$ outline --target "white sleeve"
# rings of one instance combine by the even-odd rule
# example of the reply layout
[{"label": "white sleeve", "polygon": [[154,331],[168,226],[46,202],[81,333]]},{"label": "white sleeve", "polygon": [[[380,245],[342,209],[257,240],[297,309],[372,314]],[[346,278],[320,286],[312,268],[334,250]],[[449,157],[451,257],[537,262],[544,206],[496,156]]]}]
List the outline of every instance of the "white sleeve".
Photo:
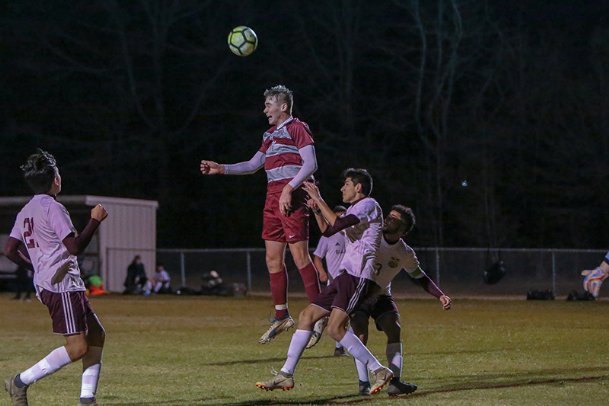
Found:
[{"label": "white sleeve", "polygon": [[225,175],[243,175],[255,173],[257,171],[264,165],[265,158],[265,154],[259,151],[257,151],[255,155],[248,161],[246,161],[234,164],[230,164],[224,165]]},{"label": "white sleeve", "polygon": [[19,220],[17,219],[11,231],[10,236],[11,237],[18,240],[23,242],[23,236],[22,236],[20,227],[18,226],[18,222]]},{"label": "white sleeve", "polygon": [[319,241],[317,246],[313,254],[313,255],[318,257],[321,258],[325,258],[326,255],[328,250],[328,238],[324,236],[322,236]]},{"label": "white sleeve", "polygon": [[382,212],[380,212],[380,208],[373,199],[367,199],[362,201],[357,205],[355,206],[353,210],[347,212],[347,214],[352,214],[356,216],[360,221],[360,223],[369,223],[378,219],[378,218],[382,218]]},{"label": "white sleeve", "polygon": [[302,166],[299,171],[296,175],[289,183],[294,189],[298,187],[316,171],[318,167],[315,154],[315,150],[313,145],[308,145],[298,150],[303,162]]}]

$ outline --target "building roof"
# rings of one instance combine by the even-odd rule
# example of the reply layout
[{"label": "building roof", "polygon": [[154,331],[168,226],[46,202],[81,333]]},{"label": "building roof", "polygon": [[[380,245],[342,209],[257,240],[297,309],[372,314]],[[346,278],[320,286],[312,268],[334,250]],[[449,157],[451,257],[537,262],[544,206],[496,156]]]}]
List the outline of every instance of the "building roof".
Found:
[{"label": "building roof", "polygon": [[[152,207],[158,209],[158,201],[115,197],[89,195],[59,195],[57,199],[60,203],[68,205],[76,205],[81,204],[89,206],[94,206],[99,203],[102,204],[131,205]],[[31,196],[15,196],[11,197],[0,197],[0,207],[5,206],[21,206],[27,203],[31,198]]]}]

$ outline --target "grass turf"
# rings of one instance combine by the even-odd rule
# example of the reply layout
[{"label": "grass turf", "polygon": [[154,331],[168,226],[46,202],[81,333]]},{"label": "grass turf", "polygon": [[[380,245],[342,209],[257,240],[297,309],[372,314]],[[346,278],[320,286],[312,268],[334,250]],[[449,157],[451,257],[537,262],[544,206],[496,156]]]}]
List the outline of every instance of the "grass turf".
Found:
[{"label": "grass turf", "polygon": [[[115,295],[91,300],[107,331],[107,339],[98,397],[102,405],[177,405],[222,404],[245,405],[363,403],[372,401],[396,404],[395,398],[388,398],[385,391],[371,398],[357,397],[357,378],[351,357],[332,357],[334,343],[325,336],[315,348],[306,351],[296,371],[296,387],[288,392],[265,392],[255,387],[254,382],[270,377],[271,368],[279,369],[283,363],[291,333],[283,334],[270,344],[260,345],[257,340],[267,327],[271,308],[269,298],[227,298],[159,296],[150,298]],[[609,389],[609,302],[457,300],[452,310],[445,312],[435,300],[400,300],[404,347],[404,378],[419,385],[419,390],[400,401],[414,405],[535,405],[542,404],[581,405],[606,403]],[[8,293],[0,296],[0,372],[6,377],[27,368],[63,342],[63,338],[50,334],[50,320],[45,308],[35,300],[29,303],[10,300]],[[61,405],[77,403],[80,387],[80,365],[71,365],[33,385],[29,391],[30,405]],[[386,364],[384,335],[371,326],[370,349]],[[296,299],[291,302],[293,313],[302,308],[306,302]],[[0,405],[10,404],[4,393],[0,398]]]}]

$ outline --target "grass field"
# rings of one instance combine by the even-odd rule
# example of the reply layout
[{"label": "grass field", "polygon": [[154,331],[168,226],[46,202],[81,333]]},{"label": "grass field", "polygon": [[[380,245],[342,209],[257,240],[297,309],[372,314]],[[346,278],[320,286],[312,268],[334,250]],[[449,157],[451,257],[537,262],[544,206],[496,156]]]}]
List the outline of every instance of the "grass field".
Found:
[{"label": "grass field", "polygon": [[[256,381],[270,376],[271,368],[278,369],[282,366],[291,333],[282,335],[268,345],[257,345],[257,338],[266,328],[271,306],[268,298],[128,297],[117,295],[91,300],[108,333],[98,399],[101,405],[244,405],[368,403],[427,405],[566,405],[607,404],[609,400],[609,302],[545,302],[474,300],[455,300],[453,311],[444,312],[434,300],[399,300],[402,318],[405,359],[404,378],[419,385],[417,392],[402,399],[388,398],[384,391],[372,398],[357,397],[357,378],[351,357],[332,357],[334,343],[326,337],[313,349],[307,350],[296,371],[296,387],[288,392],[264,392],[253,386]],[[12,301],[7,293],[0,296],[0,371],[4,377],[25,369],[62,343],[63,339],[50,333],[50,320],[45,308],[36,301],[28,302]],[[70,365],[52,376],[38,382],[29,389],[30,405],[77,405],[80,386],[80,365]],[[384,336],[371,328],[370,349],[385,363]],[[304,300],[292,300],[293,313],[302,308]],[[0,398],[0,405],[10,404],[4,392]]]}]

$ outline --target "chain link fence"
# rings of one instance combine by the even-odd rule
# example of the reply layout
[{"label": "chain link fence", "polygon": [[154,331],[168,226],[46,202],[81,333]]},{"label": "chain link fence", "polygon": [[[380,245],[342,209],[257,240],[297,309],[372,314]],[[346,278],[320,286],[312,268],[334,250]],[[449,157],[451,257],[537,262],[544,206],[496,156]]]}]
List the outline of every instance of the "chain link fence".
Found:
[{"label": "chain link fence", "polygon": [[[441,287],[448,295],[467,296],[525,296],[528,290],[552,290],[556,296],[564,296],[574,289],[582,291],[580,270],[595,268],[603,259],[606,251],[573,249],[497,249],[475,248],[442,248],[415,248],[422,267]],[[171,276],[174,289],[182,286],[200,290],[203,274],[214,270],[218,272],[226,284],[241,283],[247,286],[249,292],[269,292],[269,280],[265,263],[265,252],[263,248],[229,249],[156,249],[156,263],[163,263]],[[413,283],[405,272],[400,272],[393,283],[393,293],[398,296],[426,295],[421,288]],[[499,260],[503,261],[506,271],[506,276],[494,285],[486,285],[483,280],[484,270]],[[288,270],[290,293],[304,293],[304,289],[297,269],[288,252],[285,259]],[[139,252],[122,249],[120,254],[130,258]]]}]

